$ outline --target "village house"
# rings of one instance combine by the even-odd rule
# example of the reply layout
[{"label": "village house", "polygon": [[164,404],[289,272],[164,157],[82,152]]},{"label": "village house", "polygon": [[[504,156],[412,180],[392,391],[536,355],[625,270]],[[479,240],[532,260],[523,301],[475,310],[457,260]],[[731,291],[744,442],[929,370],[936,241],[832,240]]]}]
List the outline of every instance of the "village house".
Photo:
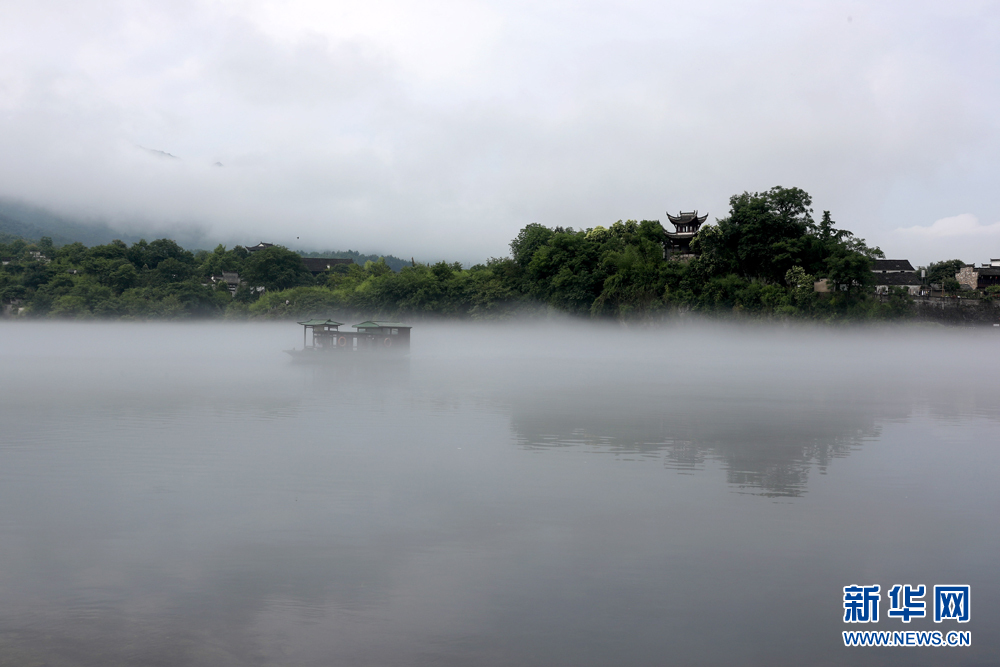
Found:
[{"label": "village house", "polygon": [[973,264],[967,265],[961,269],[956,273],[955,278],[964,289],[977,290],[982,290],[994,285],[1000,285],[1000,259],[991,259],[989,264],[983,263],[979,268]]},{"label": "village house", "polygon": [[[922,288],[922,279],[909,261],[904,259],[875,259],[872,268],[872,272],[875,276],[875,290],[877,294],[888,294],[892,287],[905,287],[910,295],[920,295]],[[815,281],[813,288],[816,293],[828,293],[835,290],[826,278]],[[840,285],[840,290],[847,290],[847,285]]]},{"label": "village house", "polygon": [[908,260],[902,259],[875,259],[872,270],[876,278],[875,290],[877,294],[888,294],[891,287],[905,287],[910,295],[920,295],[922,286],[922,279]]},{"label": "village house", "polygon": [[915,269],[908,260],[902,259],[874,259],[873,272],[882,274],[908,272],[914,273]]},{"label": "village house", "polygon": [[242,282],[237,271],[231,272],[223,271],[221,276],[213,275],[209,277],[209,282],[201,283],[205,286],[216,285],[220,283],[225,283],[227,286],[231,296],[235,296],[237,289]]},{"label": "village house", "polygon": [[901,272],[896,272],[881,274],[877,275],[875,290],[877,294],[888,294],[891,287],[902,287],[906,288],[909,294],[915,296],[921,294],[922,286],[922,278],[915,272]]}]

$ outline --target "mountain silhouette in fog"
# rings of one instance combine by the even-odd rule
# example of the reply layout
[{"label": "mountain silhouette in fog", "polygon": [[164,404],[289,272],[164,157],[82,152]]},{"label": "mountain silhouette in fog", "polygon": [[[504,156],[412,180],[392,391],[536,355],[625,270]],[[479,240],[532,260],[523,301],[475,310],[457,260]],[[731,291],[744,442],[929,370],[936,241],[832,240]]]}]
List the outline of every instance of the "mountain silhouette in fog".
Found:
[{"label": "mountain silhouette in fog", "polygon": [[168,235],[184,248],[196,248],[214,245],[197,226],[179,225],[170,229],[133,227],[135,231],[131,232],[113,227],[104,221],[60,215],[43,208],[16,200],[0,198],[0,241],[20,237],[32,242],[49,236],[57,246],[78,242],[87,246],[102,245],[118,239],[131,244],[143,239],[161,238]]},{"label": "mountain silhouette in fog", "polygon": [[19,237],[32,241],[36,241],[45,236],[50,237],[57,246],[79,241],[88,246],[104,244],[117,238],[130,243],[140,240],[140,236],[114,229],[102,222],[76,220],[57,215],[42,208],[8,199],[0,199],[0,236]]},{"label": "mountain silhouette in fog", "polygon": [[[146,239],[170,238],[183,248],[191,250],[213,248],[222,240],[228,247],[237,244],[250,244],[260,240],[255,237],[224,239],[210,237],[196,225],[177,225],[169,228],[132,226],[133,233],[109,226],[105,221],[73,218],[59,215],[43,208],[15,200],[0,198],[0,243],[9,242],[19,237],[35,243],[43,237],[49,237],[57,247],[79,241],[86,246],[103,245],[117,239],[130,244]],[[381,256],[394,272],[412,262],[391,255],[367,254],[350,250],[329,250],[315,248],[301,253],[306,257],[332,257],[351,258],[361,266],[367,261],[378,261]],[[155,153],[162,153],[163,159],[179,159],[171,154],[150,149],[143,149]]]}]

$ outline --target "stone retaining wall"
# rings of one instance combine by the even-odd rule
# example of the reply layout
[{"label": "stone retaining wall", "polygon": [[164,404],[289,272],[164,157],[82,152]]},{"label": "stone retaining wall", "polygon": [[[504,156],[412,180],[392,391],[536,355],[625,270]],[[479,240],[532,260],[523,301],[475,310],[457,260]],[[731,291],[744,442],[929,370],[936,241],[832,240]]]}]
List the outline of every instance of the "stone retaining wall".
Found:
[{"label": "stone retaining wall", "polygon": [[921,297],[912,297],[918,318],[933,321],[952,324],[991,324],[1000,323],[1000,301],[991,301],[975,298],[966,298],[927,296]]}]

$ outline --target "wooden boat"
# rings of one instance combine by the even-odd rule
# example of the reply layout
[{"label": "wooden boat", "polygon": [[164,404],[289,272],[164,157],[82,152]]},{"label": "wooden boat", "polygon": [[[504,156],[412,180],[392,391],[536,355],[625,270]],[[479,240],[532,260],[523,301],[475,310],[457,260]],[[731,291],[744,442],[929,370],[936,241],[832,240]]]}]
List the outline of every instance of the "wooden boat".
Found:
[{"label": "wooden boat", "polygon": [[327,362],[359,355],[370,355],[393,356],[404,355],[409,352],[411,327],[402,323],[382,321],[368,321],[353,325],[354,332],[339,330],[345,324],[329,319],[314,319],[297,323],[303,326],[303,349],[284,350],[297,362]]}]

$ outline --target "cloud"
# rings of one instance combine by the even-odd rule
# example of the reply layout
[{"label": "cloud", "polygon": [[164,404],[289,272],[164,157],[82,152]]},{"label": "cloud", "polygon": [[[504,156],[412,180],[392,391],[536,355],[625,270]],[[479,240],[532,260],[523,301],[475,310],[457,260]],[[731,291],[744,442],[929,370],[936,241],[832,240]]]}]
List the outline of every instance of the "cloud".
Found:
[{"label": "cloud", "polygon": [[981,262],[1000,256],[1000,222],[983,225],[975,214],[966,213],[939,219],[928,225],[921,226],[899,227],[879,240],[880,246],[891,257],[910,259],[916,266],[946,259],[962,259],[967,262]]},{"label": "cloud", "polygon": [[956,238],[973,238],[992,239],[1000,237],[1000,222],[985,225],[981,224],[976,216],[967,213],[959,215],[940,219],[928,226],[917,226],[895,229],[896,233],[929,240]]},{"label": "cloud", "polygon": [[[117,0],[8,0],[0,5],[0,195],[130,228],[196,223],[221,241],[300,241],[309,248],[343,248],[467,262],[505,253],[508,241],[528,222],[588,228],[623,218],[663,218],[666,210],[697,209],[722,217],[731,194],[779,185],[804,187],[843,226],[874,241],[925,211],[969,210],[1000,220],[992,188],[1000,168],[1000,128],[995,113],[1000,89],[992,68],[1000,53],[994,30],[1000,11],[991,5],[796,3],[775,0],[687,2],[380,0],[365,1],[180,0],[152,4]],[[147,147],[182,158],[166,161],[134,147]]]}]

